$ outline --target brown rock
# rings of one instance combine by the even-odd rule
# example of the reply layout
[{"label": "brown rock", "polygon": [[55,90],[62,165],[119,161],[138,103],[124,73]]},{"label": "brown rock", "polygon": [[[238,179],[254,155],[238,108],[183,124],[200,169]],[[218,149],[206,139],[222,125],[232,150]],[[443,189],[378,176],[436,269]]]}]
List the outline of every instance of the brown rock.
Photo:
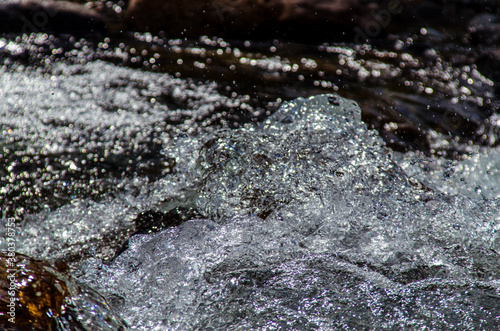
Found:
[{"label": "brown rock", "polygon": [[132,0],[126,13],[126,22],[133,30],[152,31],[164,30],[167,34],[184,36],[217,35],[233,37],[246,37],[269,38],[276,36],[286,37],[288,35],[295,39],[300,37],[311,38],[315,35],[338,34],[343,31],[339,27],[352,26],[352,21],[357,19],[359,8],[357,0],[209,0],[194,0],[190,1],[170,0]]},{"label": "brown rock", "polygon": [[[31,259],[26,256],[16,253],[14,258],[9,257],[7,253],[0,253],[0,303],[3,310],[7,309],[6,312],[12,311],[12,315],[0,315],[0,326],[4,329],[22,330],[22,329],[45,330],[49,330],[53,329],[53,319],[47,314],[50,310],[52,314],[56,316],[60,315],[65,299],[69,294],[65,279],[58,270],[46,262]],[[12,306],[10,309],[11,298],[17,299]],[[15,323],[9,322],[12,317]]]},{"label": "brown rock", "polygon": [[0,330],[60,330],[58,326],[65,325],[71,327],[82,326],[78,329],[90,330],[84,324],[92,324],[96,330],[102,329],[102,325],[107,325],[108,329],[121,330],[125,328],[123,321],[113,313],[104,298],[91,289],[75,281],[68,272],[69,268],[63,263],[52,264],[46,261],[37,260],[22,254],[13,252],[0,252]]},{"label": "brown rock", "polygon": [[8,0],[0,2],[0,32],[29,33],[47,32],[50,33],[65,33],[86,36],[101,33],[106,31],[106,25],[103,17],[98,13],[79,4],[70,2],[49,0]]}]

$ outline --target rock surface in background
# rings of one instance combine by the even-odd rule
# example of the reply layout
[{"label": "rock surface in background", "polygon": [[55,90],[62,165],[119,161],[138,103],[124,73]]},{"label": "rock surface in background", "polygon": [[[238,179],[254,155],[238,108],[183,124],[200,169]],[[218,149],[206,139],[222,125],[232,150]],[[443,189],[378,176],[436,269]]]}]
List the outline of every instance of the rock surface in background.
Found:
[{"label": "rock surface in background", "polygon": [[192,1],[132,0],[127,12],[126,20],[131,27],[140,30],[164,30],[168,33],[187,36],[191,35],[218,34],[230,36],[247,37],[247,36],[269,38],[269,36],[277,34],[287,36],[310,38],[314,36],[314,32],[324,35],[324,29],[329,28],[329,34],[335,35],[340,33],[335,28],[352,25],[351,19],[356,19],[359,8],[358,1],[354,0],[317,1],[297,0],[276,0],[266,1],[258,0],[234,1],[226,0],[206,1]]},{"label": "rock surface in background", "polygon": [[48,0],[43,1],[39,0],[8,0],[0,2],[0,33],[7,33],[11,32],[18,33],[59,32],[85,36],[106,32],[106,25],[103,17],[93,10],[78,4],[69,2]]},{"label": "rock surface in background", "polygon": [[188,2],[169,0],[131,0],[130,4],[125,16],[125,21],[132,30],[153,31],[163,30],[169,34],[186,36],[215,35],[226,37],[268,39],[273,37],[307,41],[319,39],[328,40],[346,40],[358,42],[383,36],[388,32],[398,32],[401,28],[410,25],[417,27],[455,25],[461,26],[473,17],[475,13],[487,10],[492,13],[500,11],[496,1],[483,1],[481,5],[464,1],[444,1],[404,0],[372,1],[344,0],[242,0],[238,1],[224,0],[197,0]]}]

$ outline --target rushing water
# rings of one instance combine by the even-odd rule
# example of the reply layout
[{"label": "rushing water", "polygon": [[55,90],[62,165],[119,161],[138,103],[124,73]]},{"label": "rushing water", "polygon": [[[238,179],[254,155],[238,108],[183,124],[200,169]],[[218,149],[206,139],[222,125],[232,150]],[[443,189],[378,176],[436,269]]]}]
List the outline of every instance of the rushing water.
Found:
[{"label": "rushing water", "polygon": [[[192,186],[199,187],[198,209],[210,219],[196,219],[157,234],[138,235],[131,238],[128,248],[108,266],[93,258],[83,265],[81,278],[105,293],[123,298],[118,310],[130,325],[152,328],[203,329],[275,329],[279,327],[296,329],[425,328],[452,329],[490,329],[500,325],[498,272],[500,268],[498,226],[500,217],[498,201],[475,201],[465,197],[440,194],[409,178],[401,168],[391,160],[391,154],[373,131],[369,131],[361,121],[359,108],[352,102],[330,94],[305,100],[297,100],[284,106],[260,127],[220,132],[199,140],[181,139],[177,144],[179,167],[191,174]],[[178,182],[177,176],[186,177],[185,171],[163,178],[168,182]]]},{"label": "rushing water", "polygon": [[[234,329],[290,327],[296,329],[364,328],[369,326],[379,328],[491,329],[499,325],[498,254],[499,250],[498,223],[500,219],[498,199],[486,200],[481,196],[439,194],[442,184],[414,165],[425,162],[418,158],[402,155],[404,167],[407,157],[431,186],[427,187],[407,175],[375,132],[368,130],[360,118],[360,110],[354,102],[332,95],[324,95],[287,104],[261,125],[234,130],[223,130],[195,137],[179,136],[166,142],[165,153],[176,165],[152,185],[138,179],[122,184],[125,190],[118,197],[97,202],[76,201],[53,212],[43,212],[25,219],[19,239],[25,253],[46,258],[95,255],[80,266],[79,281],[92,286],[111,301],[119,314],[132,328],[147,329]],[[130,235],[134,215],[144,208],[165,214],[178,207],[199,209],[201,216],[160,232],[133,235],[127,246],[111,263],[103,264],[102,259],[114,255],[113,248]],[[498,177],[478,165],[477,170],[490,185],[490,196],[498,196]],[[467,166],[471,161],[441,167],[444,171]]]},{"label": "rushing water", "polygon": [[[468,152],[467,142],[493,146],[498,144],[499,121],[494,113],[498,105],[494,82],[469,63],[471,59],[451,59],[437,46],[417,54],[397,37],[385,51],[374,46],[349,44],[309,46],[278,42],[264,43],[236,42],[232,45],[221,39],[204,37],[197,41],[167,40],[147,34],[138,34],[127,40],[106,38],[100,42],[53,37],[46,34],[0,39],[5,66],[3,72],[2,134],[5,151],[0,161],[3,165],[2,182],[6,187],[2,193],[6,200],[3,208],[9,215],[38,210],[44,205],[53,208],[70,201],[69,197],[100,197],[109,192],[110,177],[140,173],[149,175],[160,172],[159,155],[162,146],[157,137],[185,132],[196,133],[202,128],[234,127],[261,120],[274,111],[282,100],[321,93],[335,92],[358,101],[363,110],[363,118],[372,128],[376,128],[391,148],[401,151],[413,150],[456,158]],[[131,113],[136,117],[158,111],[164,120],[160,126],[138,134],[134,147],[126,141],[135,133],[123,133],[122,125],[112,122]],[[111,66],[104,66],[99,76],[94,64],[104,60],[169,73],[162,78],[143,71],[117,76]],[[52,88],[56,92],[43,99],[44,106],[19,110],[24,106],[39,102],[31,87],[34,83],[41,94]],[[80,113],[87,113],[85,129],[94,131],[83,136],[73,122]],[[43,140],[66,140],[71,131],[73,141],[59,142],[49,150],[37,147]],[[90,122],[103,113],[110,119],[107,124]],[[73,116],[67,107],[73,103],[80,104],[78,113]],[[44,131],[56,128],[51,134],[26,134],[27,130]],[[44,178],[43,185],[37,185],[31,178],[36,173]],[[103,139],[101,146],[92,146],[97,136],[116,136]],[[61,174],[67,162],[81,165]],[[440,132],[448,143],[436,138],[434,131]],[[135,121],[133,131],[146,124]],[[19,118],[33,118],[33,125]],[[45,163],[54,164],[47,173]],[[199,86],[199,91],[189,93],[195,86]],[[88,81],[95,88],[89,93]],[[24,158],[22,167],[18,165],[19,158]],[[423,38],[425,43],[426,34],[411,39]],[[127,157],[114,157],[125,152]],[[42,129],[37,126],[36,121],[41,121]],[[64,76],[74,76],[65,81]]]},{"label": "rushing water", "polygon": [[[494,21],[481,14],[461,29],[413,26],[362,45],[346,41],[307,45],[283,40],[247,41],[204,36],[197,39],[169,39],[163,34],[128,32],[83,38],[61,34],[2,35],[0,43],[0,206],[4,222],[13,216],[17,223],[16,250],[33,258],[69,263],[73,276],[63,276],[55,268],[33,262],[32,270],[47,270],[55,280],[67,282],[71,299],[66,305],[66,314],[56,318],[59,329],[102,327],[112,329],[123,327],[118,315],[133,329],[379,329],[495,329],[500,326],[499,239],[500,156],[498,146],[500,126],[498,90],[499,68],[495,61]],[[1,227],[0,248],[6,249],[6,227]]]}]

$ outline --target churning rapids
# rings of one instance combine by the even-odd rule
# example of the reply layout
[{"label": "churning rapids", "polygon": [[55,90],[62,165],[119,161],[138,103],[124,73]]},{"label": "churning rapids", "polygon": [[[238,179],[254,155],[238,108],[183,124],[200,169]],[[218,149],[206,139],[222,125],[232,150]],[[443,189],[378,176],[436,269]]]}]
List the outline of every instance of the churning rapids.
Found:
[{"label": "churning rapids", "polygon": [[[59,320],[59,327],[71,329],[75,322],[81,328],[117,329],[125,324],[110,310],[115,311],[131,329],[273,330],[278,328],[302,330],[353,329],[494,329],[500,325],[500,200],[498,168],[500,153],[491,148],[463,161],[441,161],[412,154],[398,154],[388,149],[376,131],[366,129],[356,102],[330,94],[289,101],[261,124],[189,135],[181,132],[170,136],[155,134],[154,127],[166,124],[161,105],[149,106],[151,98],[160,98],[162,91],[169,91],[171,100],[180,100],[195,111],[176,114],[193,118],[189,125],[197,129],[220,104],[246,101],[226,99],[204,85],[189,84],[154,73],[141,73],[96,61],[81,72],[78,66],[60,64],[48,81],[45,73],[2,72],[2,83],[11,85],[3,99],[12,104],[24,102],[15,86],[32,95],[24,109],[40,115],[33,123],[18,122],[8,134],[29,137],[22,142],[42,155],[73,152],[77,156],[63,164],[71,172],[91,165],[93,160],[80,151],[92,150],[103,151],[96,159],[122,155],[124,160],[157,177],[114,178],[106,184],[119,187],[113,195],[101,200],[77,199],[54,210],[44,210],[24,216],[17,239],[20,253],[39,258],[73,260],[78,269],[75,282],[85,288],[90,285],[110,303],[94,304],[96,299],[80,296],[81,305],[74,305],[76,320]],[[161,150],[162,160],[145,159],[132,155],[126,146],[135,145],[139,151],[142,142],[153,138]],[[75,94],[83,88],[97,104],[89,116],[86,101]],[[155,227],[143,223],[160,215],[163,221]],[[116,104],[116,110],[105,110],[98,103]],[[170,226],[173,218],[188,219]],[[93,145],[75,146],[78,141]],[[68,71],[80,77],[73,80]],[[475,178],[482,178],[479,189]],[[37,159],[50,164],[50,159]]]},{"label": "churning rapids", "polygon": [[[0,32],[0,329],[19,330],[447,330],[500,330],[500,68],[500,15],[479,10],[443,29],[439,22],[422,26],[419,20],[407,26],[404,16],[394,16],[395,28],[363,44],[334,40],[315,45],[282,40],[228,40],[212,36],[179,39],[161,31],[158,35],[125,30],[85,33],[85,38],[64,31],[28,33]],[[7,323],[2,309],[9,302],[8,270],[17,270],[17,325]],[[84,3],[121,9],[128,1],[74,1]],[[11,263],[8,255],[15,245],[17,263]]]},{"label": "churning rapids", "polygon": [[110,264],[104,265],[97,259],[89,259],[82,268],[81,280],[105,293],[123,298],[118,311],[130,325],[152,328],[201,329],[344,329],[492,329],[499,325],[500,271],[498,224],[500,217],[498,200],[482,201],[439,193],[409,177],[391,158],[391,154],[374,131],[367,130],[356,103],[333,95],[323,95],[286,103],[258,128],[251,127],[232,131],[222,131],[200,139],[185,138],[175,141],[179,171],[162,179],[163,185],[182,182],[178,192],[198,189],[197,207],[207,218],[192,219],[179,226],[154,234],[132,236],[128,248]]}]

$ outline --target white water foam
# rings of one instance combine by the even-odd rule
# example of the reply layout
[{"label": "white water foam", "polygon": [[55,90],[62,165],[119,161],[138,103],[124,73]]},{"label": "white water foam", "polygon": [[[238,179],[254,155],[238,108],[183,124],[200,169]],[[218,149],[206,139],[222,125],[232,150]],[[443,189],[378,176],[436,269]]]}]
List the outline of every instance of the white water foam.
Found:
[{"label": "white water foam", "polygon": [[158,233],[133,236],[127,249],[110,264],[104,264],[97,259],[89,259],[82,267],[81,279],[105,294],[123,298],[122,305],[115,307],[133,329],[227,329],[236,330],[259,329],[378,329],[494,329],[500,326],[500,211],[498,199],[481,200],[441,193],[428,188],[409,176],[392,160],[391,153],[376,134],[367,129],[360,119],[360,110],[354,102],[332,95],[324,95],[287,103],[259,128],[222,131],[205,138],[188,138],[182,143],[184,161],[179,160],[179,167],[188,167],[183,173],[196,173],[199,187],[198,207],[207,218],[192,220]]}]

